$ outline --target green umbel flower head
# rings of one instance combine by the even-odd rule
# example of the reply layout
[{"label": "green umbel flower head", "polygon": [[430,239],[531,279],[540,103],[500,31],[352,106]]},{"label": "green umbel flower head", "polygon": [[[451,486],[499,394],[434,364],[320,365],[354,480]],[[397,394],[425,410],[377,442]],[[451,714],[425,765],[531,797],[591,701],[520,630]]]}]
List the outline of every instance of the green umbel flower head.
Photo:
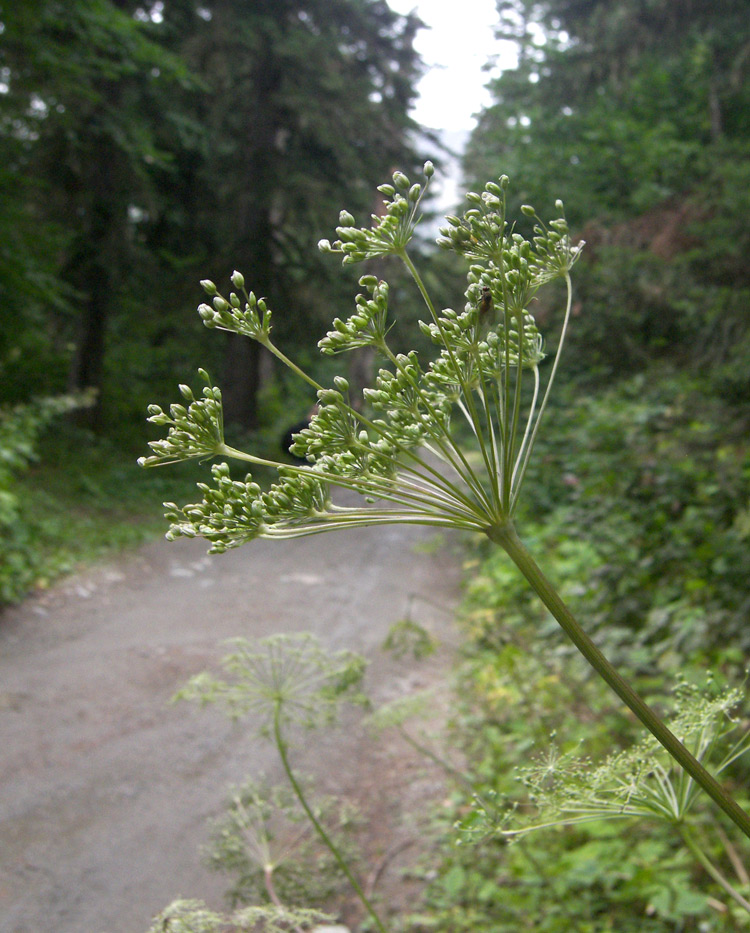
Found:
[{"label": "green umbel flower head", "polygon": [[[337,376],[332,387],[323,387],[282,353],[271,340],[271,312],[265,300],[246,290],[244,276],[235,270],[230,279],[235,290],[226,299],[211,280],[201,283],[212,304],[202,304],[198,311],[207,327],[232,331],[258,341],[316,391],[318,404],[309,426],[296,435],[292,449],[303,465],[277,464],[225,444],[220,390],[207,382],[200,400],[184,385],[180,389],[189,406],[150,407],[150,421],[168,427],[166,438],[151,442],[152,455],[141,460],[146,467],[193,457],[218,456],[276,468],[279,480],[264,492],[250,475],[234,479],[226,462],[212,468],[213,484],[199,484],[203,501],[181,507],[168,502],[169,536],[202,536],[219,552],[256,538],[293,536],[359,525],[410,522],[491,533],[513,515],[551,386],[571,307],[570,270],[581,250],[572,244],[564,216],[543,224],[531,208],[522,209],[537,222],[531,240],[515,232],[506,217],[506,177],[466,196],[470,206],[462,216],[449,216],[437,242],[469,262],[464,308],[437,310],[408,252],[434,167],[425,164],[425,184],[413,184],[401,171],[379,189],[384,198],[383,213],[372,216],[370,227],[358,227],[352,214],[341,211],[336,242],[320,241],[322,251],[341,255],[345,264],[392,256],[406,264],[428,316],[419,326],[436,347],[435,357],[423,361],[415,351],[396,353],[389,347],[389,284],[370,274],[362,276],[353,314],[346,320],[337,317],[318,345],[325,356],[360,348],[372,347],[383,359],[372,386],[364,390],[365,409],[352,405],[347,380]],[[568,287],[565,321],[544,393],[538,368],[546,353],[531,310],[538,291],[553,279],[563,279]],[[480,457],[468,456],[455,438],[456,419],[466,421]],[[331,487],[353,490],[363,497],[360,505],[333,505]],[[530,393],[521,388],[528,378]]]}]

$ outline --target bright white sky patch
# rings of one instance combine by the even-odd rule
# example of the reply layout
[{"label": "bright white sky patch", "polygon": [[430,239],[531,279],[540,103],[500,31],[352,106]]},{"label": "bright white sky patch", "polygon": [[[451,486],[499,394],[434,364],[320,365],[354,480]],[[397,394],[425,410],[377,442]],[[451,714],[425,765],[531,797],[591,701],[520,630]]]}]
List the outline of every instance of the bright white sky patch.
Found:
[{"label": "bright white sky patch", "polygon": [[387,0],[393,11],[404,14],[415,10],[427,27],[418,33],[415,44],[428,69],[418,86],[420,95],[412,115],[422,125],[442,131],[469,131],[474,125],[473,115],[491,101],[484,87],[491,75],[482,69],[493,56],[498,56],[500,66],[508,67],[516,63],[512,45],[496,41],[493,33],[498,17],[494,0]]}]

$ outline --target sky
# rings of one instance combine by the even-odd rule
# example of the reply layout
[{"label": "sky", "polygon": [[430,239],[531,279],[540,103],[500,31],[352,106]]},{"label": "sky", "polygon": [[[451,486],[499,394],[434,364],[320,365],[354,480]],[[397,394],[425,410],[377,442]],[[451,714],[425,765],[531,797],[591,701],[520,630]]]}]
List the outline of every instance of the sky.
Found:
[{"label": "sky", "polygon": [[414,118],[423,125],[443,131],[470,131],[474,124],[473,115],[485,104],[489,103],[489,96],[483,86],[491,76],[483,68],[491,56],[504,52],[500,59],[510,63],[514,60],[512,50],[504,47],[494,39],[493,28],[498,21],[495,0],[388,0],[389,6],[398,13],[405,14],[414,10],[428,27],[418,33],[415,46],[427,66],[427,72],[418,85],[420,96],[413,114]]},{"label": "sky", "polygon": [[[426,66],[426,72],[418,85],[419,97],[412,112],[414,119],[422,125],[439,131],[444,142],[455,154],[455,159],[440,155],[440,165],[433,184],[433,207],[440,214],[455,208],[463,198],[460,174],[460,154],[475,123],[474,115],[485,105],[490,103],[490,97],[484,86],[501,67],[511,67],[516,63],[513,45],[497,42],[492,31],[498,20],[495,0],[388,0],[389,6],[396,12],[403,14],[415,11],[428,28],[420,30],[415,41],[415,46]],[[491,57],[496,57],[496,64],[491,73],[484,69]]]}]

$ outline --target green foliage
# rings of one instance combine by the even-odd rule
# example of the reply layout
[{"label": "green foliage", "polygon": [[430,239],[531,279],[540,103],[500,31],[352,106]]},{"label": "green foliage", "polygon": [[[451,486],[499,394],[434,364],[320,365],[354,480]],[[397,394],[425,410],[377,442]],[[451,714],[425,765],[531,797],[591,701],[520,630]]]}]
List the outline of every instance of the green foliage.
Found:
[{"label": "green foliage", "polygon": [[548,197],[552,191],[562,192],[574,223],[604,214],[620,217],[641,213],[653,204],[698,186],[727,140],[748,144],[746,61],[748,26],[741,0],[721,4],[697,4],[686,11],[678,0],[661,0],[646,7],[634,0],[616,5],[572,3],[565,0],[503,0],[498,5],[501,35],[511,35],[520,45],[517,68],[504,71],[492,84],[494,104],[483,113],[470,145],[467,164],[471,179],[485,177],[500,164],[516,178],[521,198]]},{"label": "green foliage", "polygon": [[[528,802],[535,811],[532,816],[520,817],[514,811],[487,805],[487,798],[478,801],[471,815],[461,822],[459,828],[466,842],[495,833],[512,838],[542,829],[607,819],[639,819],[661,820],[682,828],[693,820],[698,788],[692,779],[668,760],[651,735],[623,750],[612,753],[599,765],[573,751],[563,752],[555,745],[531,763],[518,769],[518,776],[524,786]],[[713,773],[721,773],[750,749],[750,733],[735,735],[741,729],[732,715],[743,699],[743,690],[730,688],[713,695],[692,684],[682,683],[676,691],[675,707],[668,725],[691,749],[698,760],[706,762],[713,758]]]},{"label": "green foliage", "polygon": [[18,478],[39,458],[39,438],[50,422],[64,414],[91,404],[93,400],[86,396],[60,396],[42,399],[0,410],[0,535],[3,541],[3,558],[0,564],[0,605],[12,601],[22,595],[39,572],[40,560],[34,524],[28,521],[27,511],[24,506],[23,487]]},{"label": "green foliage", "polygon": [[[556,626],[501,554],[487,549],[469,562],[465,619],[469,655],[458,692],[460,706],[455,735],[467,756],[473,791],[457,786],[454,815],[461,825],[480,836],[487,832],[486,812],[503,831],[536,824],[539,805],[561,788],[571,790],[570,808],[585,810],[595,783],[603,779],[614,796],[603,801],[601,815],[617,819],[551,829],[512,843],[490,837],[478,844],[449,849],[418,920],[427,930],[516,929],[526,924],[541,930],[745,930],[744,911],[711,876],[702,861],[708,859],[747,897],[742,875],[735,877],[731,858],[700,797],[679,797],[685,777],[660,765],[633,770],[637,783],[611,768],[640,760],[644,745],[564,642]],[[594,393],[568,384],[555,397],[532,464],[521,517],[536,549],[542,551],[568,605],[582,613],[608,655],[634,672],[660,708],[668,708],[668,683],[682,672],[699,683],[707,665],[724,672],[735,684],[747,655],[743,620],[747,597],[747,552],[748,450],[745,412],[711,392],[711,372],[690,378],[653,363],[647,372]],[[691,686],[682,700],[691,724],[676,722],[677,734],[706,742],[736,725],[721,715],[727,696],[712,699]],[[619,822],[643,790],[646,811],[663,799],[689,801],[701,858],[681,833],[652,818]],[[747,784],[747,762],[734,761],[724,779],[740,795]],[[730,733],[715,746],[716,763],[732,749]],[[729,693],[744,704],[745,689]],[[455,843],[455,830],[446,831],[446,844]],[[703,732],[704,712],[715,725]],[[574,773],[556,785],[569,764]]]},{"label": "green foliage", "polygon": [[[742,860],[715,825],[690,780],[667,764],[650,740],[637,737],[612,706],[601,685],[586,675],[540,627],[532,613],[506,614],[491,645],[484,635],[486,591],[471,593],[466,619],[470,636],[458,691],[454,738],[464,751],[471,785],[456,784],[451,814],[458,824],[446,826],[440,871],[428,888],[423,910],[412,919],[419,929],[443,931],[482,929],[510,931],[528,926],[543,931],[601,931],[746,930],[744,911],[713,879],[683,839],[691,822],[697,829],[701,859],[715,862],[731,880],[734,872],[728,852]],[[728,760],[748,747],[746,733],[736,747],[732,734],[746,732],[746,722],[735,723],[724,714],[745,697],[744,690],[686,686],[679,690],[674,728],[703,755],[725,760],[737,788],[746,783],[747,763]],[[649,679],[651,691],[663,689],[663,681]],[[741,875],[733,889],[747,892]],[[538,823],[547,828],[527,836]]]},{"label": "green foliage", "polygon": [[[398,16],[380,0],[290,0],[274,4],[210,0],[199,5],[75,0],[65,5],[34,0],[2,8],[0,123],[0,307],[4,325],[0,339],[1,402],[26,401],[32,394],[60,392],[68,386],[99,388],[98,407],[90,423],[123,439],[137,412],[176,366],[196,366],[195,329],[183,316],[192,299],[184,283],[202,267],[225,264],[229,255],[242,254],[261,291],[288,308],[284,336],[293,344],[320,312],[314,291],[328,276],[307,249],[313,232],[329,220],[343,197],[363,209],[373,209],[369,188],[394,164],[416,161],[405,135],[415,127],[408,114],[419,63],[412,44],[420,24],[415,16]],[[228,372],[232,417],[250,427],[256,419],[260,373],[222,346],[205,363]],[[329,289],[327,310],[338,297]]]},{"label": "green foliage", "polygon": [[[572,606],[585,612],[591,631],[632,668],[677,667],[679,659],[693,656],[739,662],[750,648],[745,624],[746,584],[750,571],[743,520],[750,494],[750,463],[746,428],[748,412],[723,402],[696,380],[657,367],[596,396],[572,388],[553,412],[554,426],[543,439],[527,501],[536,543],[554,559],[562,591]],[[581,538],[569,536],[571,527],[585,530]],[[521,604],[529,604],[515,584]]]},{"label": "green foliage", "polygon": [[589,4],[556,0],[502,0],[500,33],[521,43],[517,68],[504,71],[492,84],[493,105],[483,112],[465,158],[465,171],[470,181],[503,170],[513,174],[518,199],[537,201],[562,195],[573,229],[581,229],[589,245],[576,279],[583,312],[572,330],[571,372],[598,382],[637,371],[652,360],[667,357],[679,365],[712,369],[716,390],[737,399],[748,399],[747,265],[741,258],[748,245],[747,203],[750,127],[748,123],[748,20],[742,2],[685,5],[675,0],[650,3]]},{"label": "green foliage", "polygon": [[503,933],[529,928],[542,933],[607,933],[665,933],[676,930],[702,929],[708,931],[743,929],[715,915],[704,894],[696,890],[691,877],[689,858],[662,836],[628,833],[605,824],[587,834],[547,837],[532,847],[529,841],[508,846],[492,845],[459,849],[448,855],[444,876],[429,891],[429,909],[415,917],[419,930],[444,931],[494,930]]},{"label": "green foliage", "polygon": [[189,463],[172,474],[155,474],[146,479],[133,461],[133,450],[115,445],[66,421],[55,421],[34,443],[35,459],[20,472],[14,471],[2,486],[4,503],[13,505],[13,516],[2,530],[4,550],[0,558],[1,602],[16,602],[35,589],[43,589],[60,576],[159,535],[164,526],[157,514],[164,499],[175,495],[185,484],[199,477]]}]

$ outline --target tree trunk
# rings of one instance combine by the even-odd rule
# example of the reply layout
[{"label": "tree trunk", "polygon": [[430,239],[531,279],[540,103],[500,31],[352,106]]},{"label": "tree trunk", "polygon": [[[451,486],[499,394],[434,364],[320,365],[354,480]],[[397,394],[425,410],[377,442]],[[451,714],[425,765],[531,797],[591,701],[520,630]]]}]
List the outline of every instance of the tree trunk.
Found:
[{"label": "tree trunk", "polygon": [[107,325],[115,296],[116,264],[122,262],[125,243],[123,194],[117,191],[117,154],[109,141],[100,137],[93,140],[88,153],[96,153],[96,158],[91,160],[87,176],[88,196],[85,200],[86,219],[80,237],[81,249],[71,257],[66,277],[83,296],[83,304],[77,326],[74,354],[68,374],[68,386],[71,391],[93,388],[98,393],[94,407],[82,411],[80,416],[92,427],[101,428],[101,405]]},{"label": "tree trunk", "polygon": [[[231,192],[227,215],[232,218],[231,238],[226,245],[233,252],[228,261],[245,275],[248,289],[252,289],[258,299],[266,298],[273,309],[275,299],[283,289],[276,287],[275,276],[273,206],[279,182],[277,175],[277,136],[281,126],[281,118],[276,105],[276,97],[282,78],[279,63],[272,58],[270,41],[265,47],[266,55],[259,58],[255,63],[251,85],[254,90],[254,104],[243,123],[244,138],[239,150],[244,163],[243,188]],[[258,425],[258,394],[261,386],[260,357],[263,348],[249,338],[230,335],[227,343],[224,400],[225,418],[251,429]]]}]

